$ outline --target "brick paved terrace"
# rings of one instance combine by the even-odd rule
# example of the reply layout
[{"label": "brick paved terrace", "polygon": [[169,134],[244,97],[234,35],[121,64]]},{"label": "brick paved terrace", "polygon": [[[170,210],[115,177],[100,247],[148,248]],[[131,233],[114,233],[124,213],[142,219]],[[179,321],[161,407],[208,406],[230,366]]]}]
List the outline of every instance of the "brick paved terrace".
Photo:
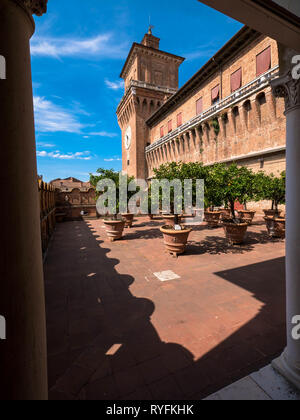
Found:
[{"label": "brick paved terrace", "polygon": [[[102,220],[64,223],[58,225],[49,249],[45,265],[50,399],[149,400],[200,399],[266,365],[282,352],[285,342],[285,304],[284,241],[270,239],[261,218],[250,228],[246,245],[233,247],[227,246],[222,229],[209,230],[205,225],[195,228],[185,255],[175,259],[165,253],[160,227],[161,220],[148,221],[144,218],[137,218],[133,229],[127,230],[125,239],[114,243],[108,242]],[[180,278],[163,282],[153,274],[170,270]]]}]

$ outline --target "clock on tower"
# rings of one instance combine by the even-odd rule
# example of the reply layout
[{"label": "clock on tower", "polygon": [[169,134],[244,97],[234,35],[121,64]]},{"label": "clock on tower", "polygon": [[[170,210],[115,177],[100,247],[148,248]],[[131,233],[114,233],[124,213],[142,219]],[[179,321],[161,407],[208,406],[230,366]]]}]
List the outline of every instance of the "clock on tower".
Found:
[{"label": "clock on tower", "polygon": [[125,149],[128,150],[129,150],[131,145],[132,131],[131,126],[128,126],[128,127],[125,133]]}]

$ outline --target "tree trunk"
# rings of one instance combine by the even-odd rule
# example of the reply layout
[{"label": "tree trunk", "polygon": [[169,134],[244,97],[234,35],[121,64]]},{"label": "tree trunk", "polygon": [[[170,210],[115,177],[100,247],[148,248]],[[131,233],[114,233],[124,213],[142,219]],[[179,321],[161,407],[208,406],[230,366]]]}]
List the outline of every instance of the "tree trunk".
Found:
[{"label": "tree trunk", "polygon": [[232,202],[231,201],[230,206],[233,220],[235,220],[235,204],[236,203]]},{"label": "tree trunk", "polygon": [[179,225],[179,219],[178,214],[175,214],[175,225]]}]

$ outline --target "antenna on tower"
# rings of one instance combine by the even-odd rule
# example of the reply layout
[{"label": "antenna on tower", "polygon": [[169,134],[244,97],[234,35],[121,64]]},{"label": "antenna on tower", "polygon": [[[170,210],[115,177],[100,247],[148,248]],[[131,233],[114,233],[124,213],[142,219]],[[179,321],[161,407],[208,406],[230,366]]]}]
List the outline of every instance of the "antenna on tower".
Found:
[{"label": "antenna on tower", "polygon": [[149,25],[148,34],[151,35],[152,35],[152,29],[154,29],[154,27],[155,26],[151,25],[151,17],[149,14]]}]

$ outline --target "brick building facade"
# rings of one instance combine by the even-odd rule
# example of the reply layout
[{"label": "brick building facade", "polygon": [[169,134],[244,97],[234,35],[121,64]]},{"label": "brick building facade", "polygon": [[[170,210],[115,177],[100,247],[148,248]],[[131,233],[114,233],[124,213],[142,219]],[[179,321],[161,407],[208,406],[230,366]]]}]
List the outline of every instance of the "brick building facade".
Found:
[{"label": "brick building facade", "polygon": [[134,43],[120,76],[125,80],[125,93],[117,110],[118,121],[122,131],[123,171],[136,178],[149,179],[153,176],[153,169],[166,162],[174,161],[193,162],[200,161],[206,166],[218,162],[234,162],[252,168],[256,171],[262,169],[269,173],[279,174],[285,167],[286,126],[284,112],[284,100],[273,96],[269,82],[279,75],[279,58],[277,42],[245,26],[178,91],[178,70],[184,58],[159,50],[159,39],[153,36],[150,29],[140,44]]},{"label": "brick building facade", "polygon": [[57,179],[50,182],[50,184],[55,190],[55,198],[56,212],[58,220],[68,221],[94,218],[98,217],[96,206],[96,191],[89,182],[83,182],[75,178],[71,177],[66,179]]}]

